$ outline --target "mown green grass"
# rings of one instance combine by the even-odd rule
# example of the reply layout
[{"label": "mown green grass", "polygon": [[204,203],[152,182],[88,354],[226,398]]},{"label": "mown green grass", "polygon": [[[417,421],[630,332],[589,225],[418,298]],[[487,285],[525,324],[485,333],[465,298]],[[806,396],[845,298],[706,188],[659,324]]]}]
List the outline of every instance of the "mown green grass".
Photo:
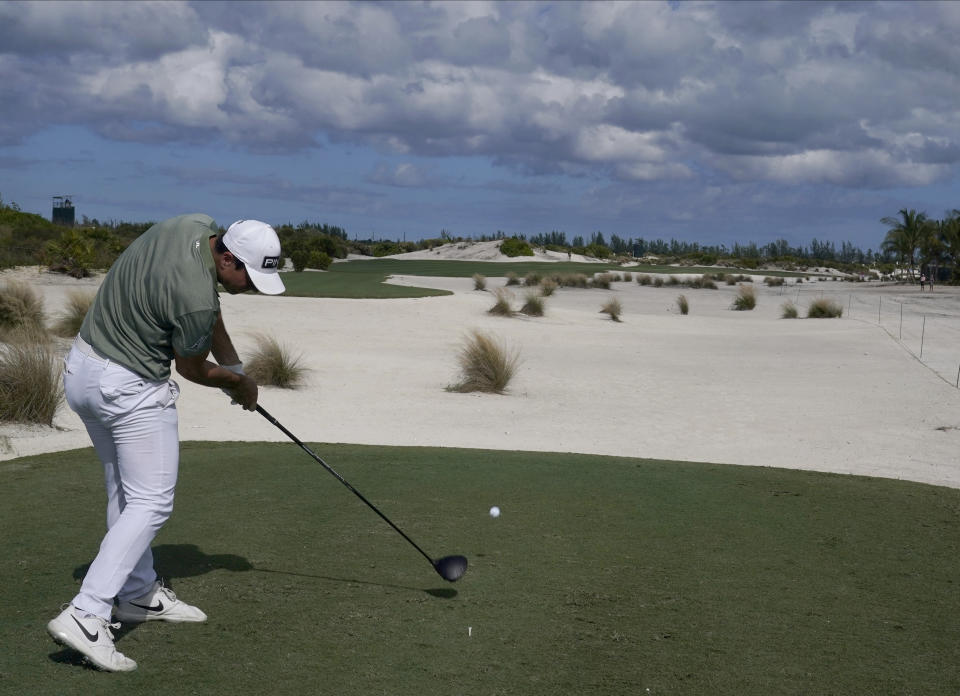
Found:
[{"label": "mown green grass", "polygon": [[[403,298],[448,295],[449,291],[384,284],[384,280],[391,275],[404,275],[434,277],[458,277],[469,278],[478,273],[488,277],[504,277],[511,272],[522,278],[533,271],[544,278],[554,274],[570,274],[577,273],[592,274],[621,268],[613,264],[593,264],[562,262],[486,262],[476,261],[375,259],[377,260],[356,260],[332,264],[327,272],[287,272],[282,275],[287,289],[286,294],[292,296],[352,298]],[[699,273],[716,272],[717,269],[695,267],[651,266],[632,267],[630,271],[650,273]],[[787,272],[764,271],[768,274],[798,275]]]},{"label": "mown green grass", "polygon": [[[784,470],[563,454],[323,445],[313,448],[431,554],[464,553],[471,567],[455,585],[444,582],[418,553],[322,468],[292,444],[186,443],[183,448],[176,511],[154,546],[158,567],[178,592],[211,615],[206,625],[149,624],[125,630],[117,645],[141,665],[132,675],[109,675],[88,670],[46,636],[44,624],[69,600],[100,541],[103,522],[101,469],[89,449],[0,462],[3,601],[0,605],[0,692],[7,694],[428,694],[946,694],[960,691],[960,491],[905,482]],[[496,503],[503,513],[496,521],[486,511]]]}]

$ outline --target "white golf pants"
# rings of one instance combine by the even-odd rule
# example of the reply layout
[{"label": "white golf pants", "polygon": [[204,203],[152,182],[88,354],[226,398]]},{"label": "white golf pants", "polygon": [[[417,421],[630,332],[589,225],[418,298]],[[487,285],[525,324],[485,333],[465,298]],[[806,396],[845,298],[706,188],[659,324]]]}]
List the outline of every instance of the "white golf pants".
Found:
[{"label": "white golf pants", "polygon": [[99,356],[78,336],[65,361],[64,384],[67,403],[82,419],[104,468],[107,498],[107,532],[72,604],[79,609],[110,621],[114,598],[131,599],[144,594],[157,579],[150,544],[172,512],[179,460],[178,423],[175,403],[180,391],[174,381],[150,381],[122,366]]}]

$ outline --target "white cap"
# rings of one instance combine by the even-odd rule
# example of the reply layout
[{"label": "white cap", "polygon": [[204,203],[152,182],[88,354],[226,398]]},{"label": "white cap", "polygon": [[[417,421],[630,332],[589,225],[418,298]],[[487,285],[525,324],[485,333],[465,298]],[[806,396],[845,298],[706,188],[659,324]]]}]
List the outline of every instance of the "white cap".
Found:
[{"label": "white cap", "polygon": [[249,277],[259,292],[270,295],[280,294],[286,290],[278,272],[281,249],[280,241],[274,229],[266,223],[255,220],[238,220],[231,225],[223,237],[223,243],[232,254],[245,265]]}]

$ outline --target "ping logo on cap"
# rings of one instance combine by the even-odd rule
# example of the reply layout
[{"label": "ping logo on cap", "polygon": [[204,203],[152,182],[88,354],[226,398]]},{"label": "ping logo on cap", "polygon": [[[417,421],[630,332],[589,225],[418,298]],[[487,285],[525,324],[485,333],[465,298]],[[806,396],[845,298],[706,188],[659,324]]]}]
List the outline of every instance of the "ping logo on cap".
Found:
[{"label": "ping logo on cap", "polygon": [[263,258],[262,268],[266,269],[271,268],[278,268],[279,264],[279,256],[267,256]]}]

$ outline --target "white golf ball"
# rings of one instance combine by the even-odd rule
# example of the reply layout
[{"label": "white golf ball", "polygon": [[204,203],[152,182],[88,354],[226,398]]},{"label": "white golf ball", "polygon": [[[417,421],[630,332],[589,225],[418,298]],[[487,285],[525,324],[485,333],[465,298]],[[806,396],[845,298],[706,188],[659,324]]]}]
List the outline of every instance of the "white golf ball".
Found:
[{"label": "white golf ball", "polygon": [[492,508],[491,506],[489,513],[491,517],[496,518],[500,516],[500,511],[499,507],[495,506],[493,506]]}]

